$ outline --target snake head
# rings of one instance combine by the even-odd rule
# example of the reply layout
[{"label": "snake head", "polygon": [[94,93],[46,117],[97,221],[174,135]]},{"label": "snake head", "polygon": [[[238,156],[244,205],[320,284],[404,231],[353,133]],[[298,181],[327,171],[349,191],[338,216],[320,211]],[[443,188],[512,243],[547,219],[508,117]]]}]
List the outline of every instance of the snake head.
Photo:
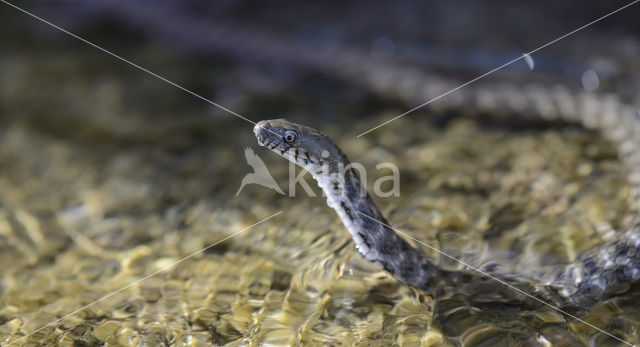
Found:
[{"label": "snake head", "polygon": [[331,170],[338,167],[340,163],[348,162],[346,157],[331,139],[317,130],[309,127],[291,122],[285,119],[276,119],[272,120],[264,120],[257,123],[254,128],[254,132],[260,146],[266,147],[281,156],[313,173],[325,165]]}]

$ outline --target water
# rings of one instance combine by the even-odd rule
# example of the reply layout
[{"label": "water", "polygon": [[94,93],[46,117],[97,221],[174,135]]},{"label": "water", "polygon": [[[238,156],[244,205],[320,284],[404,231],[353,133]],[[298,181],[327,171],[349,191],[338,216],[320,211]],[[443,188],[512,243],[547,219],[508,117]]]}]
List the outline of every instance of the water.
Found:
[{"label": "water", "polygon": [[[513,305],[504,299],[479,301],[470,288],[455,289],[436,302],[424,292],[408,287],[360,257],[342,225],[322,197],[284,196],[256,185],[248,186],[234,199],[242,177],[251,171],[243,159],[244,147],[253,146],[282,188],[286,188],[289,164],[256,145],[250,125],[231,117],[209,115],[189,98],[146,79],[142,82],[104,60],[86,60],[60,51],[40,56],[19,51],[3,55],[4,74],[0,74],[3,124],[0,134],[0,342],[13,341],[250,225],[282,209],[281,214],[167,270],[123,290],[20,341],[24,345],[272,345],[295,344],[321,345],[384,344],[419,345],[546,345],[622,345],[615,340],[549,308]],[[359,120],[323,120],[298,111],[306,106],[304,101],[289,109],[293,121],[313,125],[330,134],[349,156],[367,167],[375,179],[377,162],[393,162],[401,169],[401,197],[376,200],[393,226],[470,264],[495,264],[524,274],[544,265],[569,263],[583,252],[613,237],[624,222],[628,190],[613,147],[592,133],[572,126],[510,127],[455,117],[447,122],[429,122],[435,115],[419,112],[356,140],[355,133],[388,119],[388,112]],[[638,285],[625,294],[571,313],[631,343],[639,343],[640,313],[635,304],[640,294]],[[241,100],[247,114],[259,114],[274,107],[253,94]],[[475,290],[489,297],[497,291],[509,298],[509,290],[493,282]],[[460,267],[425,247],[424,251],[444,267]],[[378,104],[364,96],[343,107],[348,108],[360,103]],[[285,88],[283,99],[299,100],[301,96]],[[232,101],[242,94],[231,91],[221,101]],[[176,66],[198,63],[174,57]],[[108,78],[97,78],[91,72],[102,68]],[[329,103],[341,93],[325,94]],[[225,80],[224,70],[210,74]]]},{"label": "water", "polygon": [[[177,153],[147,145],[127,147],[60,139],[17,124],[4,129],[0,148],[3,240],[2,339],[19,337],[257,221],[280,209],[286,212],[156,276],[139,283],[29,337],[26,341],[107,343],[113,345],[134,343],[217,344],[331,344],[374,343],[435,344],[454,341],[472,344],[541,341],[531,329],[551,340],[559,336],[576,344],[616,342],[546,307],[532,312],[490,303],[481,309],[469,307],[464,300],[436,303],[422,292],[403,285],[359,256],[336,216],[319,197],[284,197],[260,186],[249,186],[236,199],[232,198],[242,176],[250,170],[241,162],[242,149],[220,144],[215,138],[206,146],[196,146]],[[602,236],[620,225],[625,209],[626,186],[611,146],[576,128],[531,130],[482,127],[469,120],[459,119],[437,128],[418,117],[406,119],[372,137],[356,141],[345,132],[336,136],[351,156],[371,168],[378,161],[396,162],[401,169],[401,197],[378,202],[394,224],[413,236],[475,265],[494,260],[524,272],[548,263],[563,263],[602,241]],[[595,306],[581,318],[628,339],[638,326],[637,310],[624,304],[639,294],[635,290]],[[278,182],[286,182],[286,163],[260,150]],[[226,159],[238,165],[220,165]],[[434,316],[434,305],[440,305],[438,315]]]}]

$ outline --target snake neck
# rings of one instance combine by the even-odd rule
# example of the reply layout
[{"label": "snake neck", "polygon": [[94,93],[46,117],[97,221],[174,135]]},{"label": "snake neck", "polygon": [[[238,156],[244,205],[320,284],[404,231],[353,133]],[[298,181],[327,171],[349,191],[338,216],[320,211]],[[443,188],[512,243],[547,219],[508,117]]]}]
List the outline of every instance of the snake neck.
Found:
[{"label": "snake neck", "polygon": [[334,209],[353,239],[360,254],[370,261],[379,263],[396,278],[423,289],[429,290],[435,288],[437,282],[443,278],[442,271],[426,258],[421,251],[413,247],[393,230],[369,195],[362,183],[357,172],[347,164],[346,169],[340,168],[336,170],[311,170],[312,175],[326,196],[328,206]]}]

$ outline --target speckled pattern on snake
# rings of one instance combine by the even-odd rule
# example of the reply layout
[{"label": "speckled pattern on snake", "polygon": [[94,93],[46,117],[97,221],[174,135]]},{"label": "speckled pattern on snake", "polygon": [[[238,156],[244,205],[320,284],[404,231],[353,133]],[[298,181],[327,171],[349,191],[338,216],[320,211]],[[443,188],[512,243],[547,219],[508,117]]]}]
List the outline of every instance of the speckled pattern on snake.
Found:
[{"label": "speckled pattern on snake", "polygon": [[[580,123],[586,127],[599,129],[605,136],[617,144],[619,155],[626,167],[628,181],[631,186],[630,209],[632,216],[628,229],[619,239],[587,252],[567,266],[557,266],[541,273],[519,274],[492,274],[520,287],[520,278],[528,278],[526,289],[557,304],[583,304],[626,291],[630,284],[640,279],[640,226],[638,219],[640,172],[640,124],[633,107],[625,105],[610,97],[601,97],[591,94],[574,94],[561,88],[548,92],[533,88],[523,90],[519,97],[533,105],[525,114],[534,115],[547,120],[560,120]],[[391,274],[402,281],[426,291],[433,292],[441,285],[461,283],[479,275],[469,271],[446,271],[437,266],[385,224],[389,224],[361,184],[358,174],[354,169],[344,169],[350,163],[347,157],[331,139],[317,130],[282,119],[260,121],[254,128],[258,143],[307,170],[325,193],[328,206],[334,209],[351,235],[360,253],[370,261],[379,263]],[[473,104],[477,112],[483,112],[482,102],[466,105],[467,111]],[[474,100],[487,96],[485,89]],[[498,103],[492,103],[492,108],[501,103],[498,97]]]}]

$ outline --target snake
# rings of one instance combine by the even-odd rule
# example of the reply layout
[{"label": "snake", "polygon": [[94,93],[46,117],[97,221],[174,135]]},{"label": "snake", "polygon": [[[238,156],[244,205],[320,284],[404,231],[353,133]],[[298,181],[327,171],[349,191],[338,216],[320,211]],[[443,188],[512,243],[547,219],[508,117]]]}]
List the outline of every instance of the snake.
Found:
[{"label": "snake", "polygon": [[[253,130],[258,143],[308,171],[326,196],[327,205],[335,211],[352,238],[359,253],[369,261],[381,264],[384,269],[397,279],[427,292],[436,292],[440,286],[470,281],[475,275],[486,279],[468,269],[456,270],[446,270],[438,266],[396,232],[389,224],[364,187],[356,170],[350,166],[350,160],[333,140],[316,129],[283,119],[274,119],[257,122]],[[586,127],[600,129],[607,138],[617,143],[618,153],[627,171],[628,182],[631,186],[630,203],[630,216],[627,228],[617,239],[585,252],[572,263],[525,275],[528,281],[521,281],[522,275],[494,274],[495,278],[535,292],[558,305],[581,305],[626,291],[631,284],[640,280],[640,224],[637,212],[640,178],[640,123],[632,106],[627,106],[616,100],[591,94],[577,96],[556,88],[554,105],[560,105],[556,120],[562,118],[569,121],[577,121]],[[540,94],[522,93],[523,98],[540,102]],[[541,107],[547,113],[539,112],[537,117],[550,120],[548,108]]]}]

